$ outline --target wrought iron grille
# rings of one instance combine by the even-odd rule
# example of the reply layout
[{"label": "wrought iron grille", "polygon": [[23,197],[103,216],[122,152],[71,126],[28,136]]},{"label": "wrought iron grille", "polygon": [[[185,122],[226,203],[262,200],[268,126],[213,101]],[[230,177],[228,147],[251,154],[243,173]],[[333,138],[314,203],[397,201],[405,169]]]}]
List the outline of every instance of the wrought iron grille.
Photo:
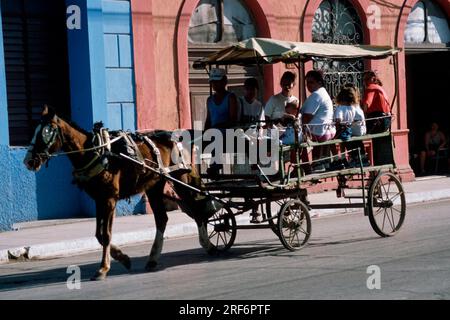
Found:
[{"label": "wrought iron grille", "polygon": [[[355,9],[347,0],[330,1],[326,0],[321,3],[314,15],[312,30],[312,36],[313,42],[340,44],[363,44],[363,35],[361,22]],[[332,99],[336,96],[342,86],[347,83],[353,83],[362,93],[363,85],[362,81],[363,79],[364,63],[363,59],[359,59],[346,61],[334,61],[330,59],[316,59],[314,62],[314,70],[323,70],[326,88]]]}]

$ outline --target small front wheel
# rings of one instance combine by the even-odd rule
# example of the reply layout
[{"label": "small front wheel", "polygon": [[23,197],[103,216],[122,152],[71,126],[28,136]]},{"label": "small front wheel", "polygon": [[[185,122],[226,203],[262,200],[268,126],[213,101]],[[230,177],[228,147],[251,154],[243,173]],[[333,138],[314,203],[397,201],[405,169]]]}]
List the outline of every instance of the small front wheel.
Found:
[{"label": "small front wheel", "polygon": [[306,245],[311,235],[311,220],[307,206],[302,201],[295,199],[287,201],[281,208],[278,214],[278,218],[277,220],[280,240],[285,248],[291,251],[294,251],[300,249]]},{"label": "small front wheel", "polygon": [[207,229],[208,235],[210,242],[214,245],[216,250],[220,252],[223,252],[229,249],[233,244],[235,240],[237,232],[236,225],[236,221],[235,217],[233,213],[229,208],[223,207],[218,211],[208,220],[207,225]]}]

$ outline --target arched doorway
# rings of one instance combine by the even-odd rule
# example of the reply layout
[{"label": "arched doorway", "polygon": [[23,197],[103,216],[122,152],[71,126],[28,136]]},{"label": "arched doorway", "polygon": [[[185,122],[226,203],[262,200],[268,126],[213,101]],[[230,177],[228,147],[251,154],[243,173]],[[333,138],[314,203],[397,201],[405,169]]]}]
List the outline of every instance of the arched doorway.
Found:
[{"label": "arched doorway", "polygon": [[[364,38],[362,24],[356,10],[349,1],[345,0],[331,1],[326,0],[321,2],[314,14],[312,26],[312,42],[340,44],[360,44],[364,43]],[[326,84],[326,88],[331,97],[336,96],[341,86],[347,83],[354,83],[358,88],[362,88],[362,74],[364,70],[364,63],[363,59],[359,59],[351,61],[334,61],[330,59],[316,59],[312,68],[323,71]]]},{"label": "arched doorway", "polygon": [[[258,35],[252,14],[242,0],[200,0],[191,17],[189,25],[188,38],[189,80],[190,102],[191,107],[192,123],[200,121],[203,126],[206,115],[206,100],[210,93],[209,89],[208,76],[204,70],[195,70],[192,66],[194,61],[226,46]],[[254,67],[226,66],[228,77],[228,89],[238,95],[242,94],[242,85],[246,78],[251,77],[258,77],[261,73]],[[261,89],[260,98],[264,95]]]},{"label": "arched doorway", "polygon": [[448,126],[450,98],[447,93],[450,74],[450,32],[448,18],[436,1],[424,0],[416,2],[409,14],[404,31],[406,77],[407,113],[408,120],[411,167],[417,172],[417,155],[424,147],[424,135],[432,122],[437,122],[446,135],[450,136],[450,130]]}]

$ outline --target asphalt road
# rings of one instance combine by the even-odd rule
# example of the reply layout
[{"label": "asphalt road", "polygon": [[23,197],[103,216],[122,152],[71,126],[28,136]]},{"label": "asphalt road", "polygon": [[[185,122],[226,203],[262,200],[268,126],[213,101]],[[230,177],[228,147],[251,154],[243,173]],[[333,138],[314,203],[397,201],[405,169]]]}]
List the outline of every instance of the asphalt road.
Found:
[{"label": "asphalt road", "polygon": [[[89,279],[99,265],[100,253],[96,252],[83,255],[42,261],[18,262],[0,266],[0,299],[222,299],[381,299],[450,299],[450,201],[441,201],[412,206],[408,206],[405,224],[395,237],[381,238],[371,229],[368,219],[361,214],[349,214],[327,218],[313,219],[313,235],[308,246],[297,252],[287,252],[270,230],[240,230],[234,245],[228,253],[218,257],[208,256],[200,247],[196,238],[183,238],[166,240],[161,259],[161,266],[157,271],[149,273],[143,271],[151,243],[123,248],[132,258],[133,267],[130,273],[114,261],[107,281],[93,283]],[[80,289],[68,289],[66,281],[69,276],[66,269],[70,265],[78,265],[81,271]]]}]

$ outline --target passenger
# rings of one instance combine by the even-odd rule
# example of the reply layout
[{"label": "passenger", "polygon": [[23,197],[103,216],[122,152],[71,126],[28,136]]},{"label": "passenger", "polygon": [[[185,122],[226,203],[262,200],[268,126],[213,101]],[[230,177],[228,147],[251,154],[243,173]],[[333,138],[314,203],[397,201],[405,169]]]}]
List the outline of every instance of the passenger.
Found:
[{"label": "passenger", "polygon": [[360,106],[360,96],[359,91],[352,83],[348,83],[343,86],[345,87],[353,89],[355,94],[357,103],[353,106],[355,109],[355,115],[354,120],[352,124],[352,136],[362,136],[367,134],[367,130],[366,125],[364,112]]},{"label": "passenger", "polygon": [[[335,138],[346,141],[350,140],[353,135],[353,128],[357,129],[357,134],[361,134],[361,125],[355,125],[355,122],[358,122],[357,109],[359,102],[357,90],[355,88],[348,86],[344,86],[336,97],[337,106],[334,113],[334,120],[336,124],[336,128],[337,132]],[[342,144],[341,147],[341,151],[345,150],[350,151],[351,160],[348,166],[351,167],[357,167],[360,163],[357,149],[359,148],[363,165],[368,165],[367,157],[364,150],[364,145],[362,141],[350,141]],[[336,163],[332,167],[337,170]],[[337,165],[340,165],[339,161]],[[362,120],[364,120],[363,116]]]},{"label": "passenger", "polygon": [[[226,90],[227,81],[226,70],[219,68],[213,68],[210,72],[209,80],[212,86],[214,94],[207,98],[207,115],[204,127],[205,130],[212,128],[220,129],[223,133],[227,128],[231,128],[235,126],[237,122],[237,113],[238,109],[236,95]],[[215,177],[223,167],[222,158],[222,154],[215,153],[217,148],[214,148],[212,154],[213,162],[207,170],[207,172],[210,176]],[[224,145],[223,147],[226,147],[225,134],[223,139]]]},{"label": "passenger", "polygon": [[218,68],[213,68],[210,72],[209,80],[215,93],[207,99],[207,116],[204,129],[215,128],[223,129],[230,128],[236,125],[238,108],[237,103],[237,99],[234,93],[226,90],[227,81],[226,70]]},{"label": "passenger", "polygon": [[425,135],[424,140],[425,146],[424,150],[421,151],[420,156],[420,176],[425,174],[425,165],[427,159],[435,156],[439,150],[444,148],[447,142],[445,136],[443,132],[439,130],[439,125],[435,122],[433,122],[429,131]]},{"label": "passenger", "polygon": [[300,144],[303,140],[302,132],[301,123],[298,105],[297,103],[288,103],[285,109],[285,113],[282,119],[282,125],[285,126],[284,132],[280,136],[280,140],[282,144],[289,145],[295,143],[295,130],[299,131],[298,132],[298,141]]},{"label": "passenger", "polygon": [[[324,86],[324,81],[322,73],[319,71],[311,70],[306,75],[305,80],[307,89],[311,94],[305,101],[301,109],[303,126],[307,128],[307,132],[305,129],[304,135],[309,135],[312,141],[319,142],[327,141],[333,138],[336,132],[335,128],[332,124],[333,116],[333,104],[331,99]],[[314,148],[312,154],[313,160],[317,160],[323,155],[328,158],[330,151],[329,145],[324,147]],[[324,163],[317,161],[315,163],[314,171],[325,171]],[[326,160],[325,164],[329,162]]]},{"label": "passenger", "polygon": [[238,120],[244,127],[248,127],[251,125],[264,120],[264,109],[262,103],[256,99],[259,88],[257,79],[253,78],[247,78],[244,83],[244,96],[239,98],[239,103]]},{"label": "passenger", "polygon": [[[364,75],[364,83],[365,87],[364,91],[364,95],[362,99],[361,104],[366,115],[367,123],[367,133],[380,133],[389,130],[391,125],[391,110],[387,95],[385,91],[382,87],[382,83],[374,71],[367,71]],[[375,120],[368,120],[373,119]]]},{"label": "passenger", "polygon": [[289,71],[285,71],[281,78],[280,84],[282,91],[274,96],[270,97],[265,106],[265,117],[267,121],[275,122],[280,121],[283,117],[285,113],[285,108],[288,103],[298,103],[298,98],[293,95],[292,91],[295,85],[296,77],[295,73]]},{"label": "passenger", "polygon": [[312,94],[305,100],[301,110],[302,114],[302,121],[304,125],[307,125],[313,141],[322,142],[330,140],[335,136],[336,130],[332,125],[333,113],[333,104],[331,99],[324,86],[324,81],[322,73],[319,71],[312,70],[307,73],[305,78],[307,90]]}]

